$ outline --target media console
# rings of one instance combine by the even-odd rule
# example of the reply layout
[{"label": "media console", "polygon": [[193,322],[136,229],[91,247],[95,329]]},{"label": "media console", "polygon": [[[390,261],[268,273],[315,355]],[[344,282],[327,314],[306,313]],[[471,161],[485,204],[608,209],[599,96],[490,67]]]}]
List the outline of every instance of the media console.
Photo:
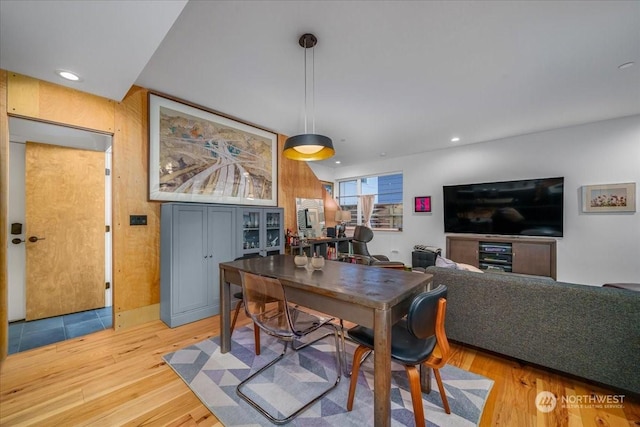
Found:
[{"label": "media console", "polygon": [[446,257],[456,262],[469,264],[484,270],[524,274],[549,277],[556,279],[556,240],[547,238],[512,237],[471,235],[446,235]]}]

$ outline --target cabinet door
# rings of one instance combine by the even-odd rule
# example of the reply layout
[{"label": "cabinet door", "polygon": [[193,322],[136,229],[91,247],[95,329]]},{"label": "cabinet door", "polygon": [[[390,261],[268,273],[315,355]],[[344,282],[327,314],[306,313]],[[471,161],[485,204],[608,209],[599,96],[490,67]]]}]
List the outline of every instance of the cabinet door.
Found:
[{"label": "cabinet door", "polygon": [[228,262],[236,259],[236,213],[235,208],[213,207],[208,209],[208,262],[209,268],[208,279],[206,284],[208,295],[208,303],[212,308],[214,314],[218,314],[220,310],[219,279],[219,264],[222,262]]},{"label": "cabinet door", "polygon": [[210,274],[207,234],[207,207],[178,205],[173,207],[173,238],[172,253],[171,304],[171,314],[175,315],[204,308],[212,302],[207,281]]},{"label": "cabinet door", "polygon": [[283,226],[284,218],[282,209],[264,209],[265,239],[264,237],[265,246],[264,248],[266,253],[264,255],[275,253],[284,253],[284,239]]},{"label": "cabinet door", "polygon": [[512,249],[513,253],[512,262],[512,272],[518,273],[549,277],[553,277],[556,275],[552,270],[552,261],[551,245],[546,243],[512,242]]},{"label": "cabinet door", "polygon": [[240,245],[238,249],[239,256],[243,256],[249,254],[259,253],[264,247],[264,239],[267,237],[264,235],[263,222],[264,224],[263,211],[259,208],[240,208],[238,217],[240,222],[238,225],[241,232],[239,239]]},{"label": "cabinet door", "polygon": [[479,258],[478,257],[478,246],[479,244],[477,240],[467,240],[448,238],[447,241],[447,258],[448,258],[456,262],[463,263],[478,267]]}]

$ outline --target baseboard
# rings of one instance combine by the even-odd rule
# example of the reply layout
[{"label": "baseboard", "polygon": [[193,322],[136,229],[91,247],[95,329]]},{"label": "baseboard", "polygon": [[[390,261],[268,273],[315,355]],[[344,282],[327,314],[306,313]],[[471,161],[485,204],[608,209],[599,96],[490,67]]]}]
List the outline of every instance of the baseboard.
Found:
[{"label": "baseboard", "polygon": [[117,330],[124,329],[160,319],[160,303],[146,306],[131,310],[115,313],[114,322],[114,329]]}]

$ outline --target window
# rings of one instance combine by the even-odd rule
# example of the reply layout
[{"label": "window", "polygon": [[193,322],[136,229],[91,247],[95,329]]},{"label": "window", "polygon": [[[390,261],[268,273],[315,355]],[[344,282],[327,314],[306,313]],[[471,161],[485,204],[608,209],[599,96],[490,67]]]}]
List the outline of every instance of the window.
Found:
[{"label": "window", "polygon": [[402,173],[395,174],[365,177],[343,180],[338,182],[338,195],[337,199],[342,210],[351,211],[351,221],[346,225],[351,226],[365,223],[361,195],[374,195],[374,206],[370,221],[372,229],[402,230],[403,220],[403,177]]}]

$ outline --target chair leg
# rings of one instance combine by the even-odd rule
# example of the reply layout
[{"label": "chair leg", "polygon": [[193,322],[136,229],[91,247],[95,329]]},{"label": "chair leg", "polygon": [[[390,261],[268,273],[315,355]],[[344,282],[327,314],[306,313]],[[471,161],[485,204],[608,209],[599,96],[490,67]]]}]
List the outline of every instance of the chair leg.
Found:
[{"label": "chair leg", "polygon": [[337,328],[333,325],[327,324],[333,328],[333,332],[336,349],[336,379],[334,383],[294,412],[284,418],[276,418],[245,394],[243,393],[242,388],[253,379],[283,358],[287,350],[289,341],[285,341],[282,354],[238,384],[236,388],[236,394],[256,409],[273,423],[279,425],[286,424],[320,400],[335,388],[337,387],[341,379],[341,359],[338,352],[339,346],[339,333]]},{"label": "chair leg", "polygon": [[235,310],[234,316],[231,324],[230,333],[232,335],[235,328],[236,323],[239,313],[241,306],[242,308],[243,300],[239,300],[236,305]]},{"label": "chair leg", "polygon": [[257,324],[254,323],[254,332],[255,350],[255,354],[260,356],[261,350],[260,333],[260,329]]},{"label": "chair leg", "polygon": [[420,382],[420,375],[416,366],[409,365],[405,365],[405,369],[409,380],[410,392],[412,400],[414,414],[416,427],[425,427],[425,420],[422,399],[422,394]]},{"label": "chair leg", "polygon": [[347,410],[350,411],[353,409],[353,403],[358,377],[360,366],[363,360],[363,356],[366,352],[370,352],[370,348],[361,345],[356,348],[354,355],[350,383],[349,394],[348,392]]},{"label": "chair leg", "polygon": [[345,338],[346,333],[345,331],[343,319],[339,319],[339,325],[342,349],[341,348],[342,361],[343,373],[347,378],[351,377],[351,371],[349,370],[346,358],[346,352],[347,354]]},{"label": "chair leg", "polygon": [[451,413],[448,401],[439,371],[439,369],[433,369],[433,370],[442,400],[444,409],[447,414]]}]

